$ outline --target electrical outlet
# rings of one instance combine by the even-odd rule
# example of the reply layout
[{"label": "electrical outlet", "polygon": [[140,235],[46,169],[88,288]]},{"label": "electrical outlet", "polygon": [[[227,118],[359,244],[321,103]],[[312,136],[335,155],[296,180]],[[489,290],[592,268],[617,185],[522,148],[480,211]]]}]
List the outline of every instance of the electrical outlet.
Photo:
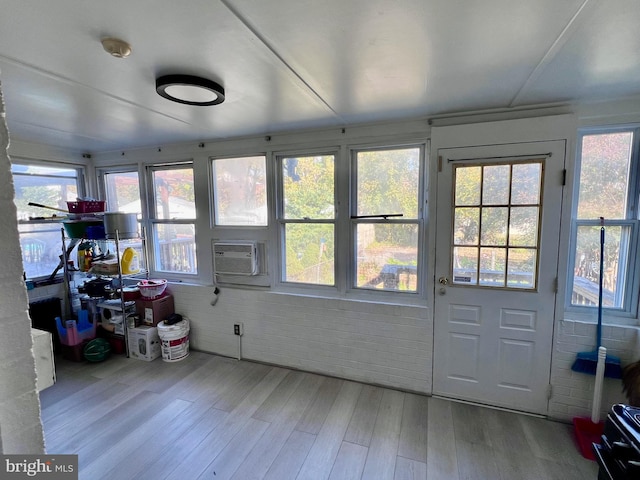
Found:
[{"label": "electrical outlet", "polygon": [[236,323],[238,324],[234,324],[234,335],[242,336],[243,334],[243,324],[241,323]]}]

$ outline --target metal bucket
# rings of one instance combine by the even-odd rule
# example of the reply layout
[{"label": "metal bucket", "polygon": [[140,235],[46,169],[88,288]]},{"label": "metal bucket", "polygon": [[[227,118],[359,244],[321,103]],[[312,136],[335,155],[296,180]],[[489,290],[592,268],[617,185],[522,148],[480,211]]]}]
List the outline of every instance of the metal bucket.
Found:
[{"label": "metal bucket", "polygon": [[139,238],[138,227],[137,214],[133,213],[104,213],[104,225],[106,238],[111,239],[116,239],[116,231],[118,231],[118,237],[121,239]]}]

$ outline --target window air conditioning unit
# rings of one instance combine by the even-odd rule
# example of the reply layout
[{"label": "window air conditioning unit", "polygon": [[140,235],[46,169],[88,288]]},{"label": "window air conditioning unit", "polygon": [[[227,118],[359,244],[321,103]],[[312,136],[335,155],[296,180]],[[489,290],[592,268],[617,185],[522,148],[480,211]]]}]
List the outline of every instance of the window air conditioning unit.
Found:
[{"label": "window air conditioning unit", "polygon": [[214,245],[214,269],[216,274],[251,275],[255,275],[258,273],[257,250],[257,246],[256,242],[216,242]]}]

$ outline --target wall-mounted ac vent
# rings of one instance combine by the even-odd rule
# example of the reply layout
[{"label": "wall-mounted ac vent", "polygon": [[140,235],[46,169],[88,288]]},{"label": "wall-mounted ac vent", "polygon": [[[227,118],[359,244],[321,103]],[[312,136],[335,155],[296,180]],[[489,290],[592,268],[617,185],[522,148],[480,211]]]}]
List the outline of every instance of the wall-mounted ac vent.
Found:
[{"label": "wall-mounted ac vent", "polygon": [[216,242],[214,245],[214,269],[216,274],[251,275],[255,275],[258,273],[257,250],[257,246],[255,242]]}]

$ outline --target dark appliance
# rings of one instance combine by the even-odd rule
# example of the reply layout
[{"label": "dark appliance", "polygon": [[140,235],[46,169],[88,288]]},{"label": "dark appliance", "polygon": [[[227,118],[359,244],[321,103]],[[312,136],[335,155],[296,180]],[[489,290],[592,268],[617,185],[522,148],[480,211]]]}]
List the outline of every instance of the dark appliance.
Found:
[{"label": "dark appliance", "polygon": [[640,408],[621,404],[617,404],[612,407],[607,416],[600,444],[593,444],[599,469],[598,480],[635,480],[640,479]]},{"label": "dark appliance", "polygon": [[53,337],[53,347],[55,354],[61,350],[61,344],[56,324],[55,318],[62,316],[61,298],[55,297],[39,300],[29,303],[29,313],[31,320],[31,327],[50,332]]}]

